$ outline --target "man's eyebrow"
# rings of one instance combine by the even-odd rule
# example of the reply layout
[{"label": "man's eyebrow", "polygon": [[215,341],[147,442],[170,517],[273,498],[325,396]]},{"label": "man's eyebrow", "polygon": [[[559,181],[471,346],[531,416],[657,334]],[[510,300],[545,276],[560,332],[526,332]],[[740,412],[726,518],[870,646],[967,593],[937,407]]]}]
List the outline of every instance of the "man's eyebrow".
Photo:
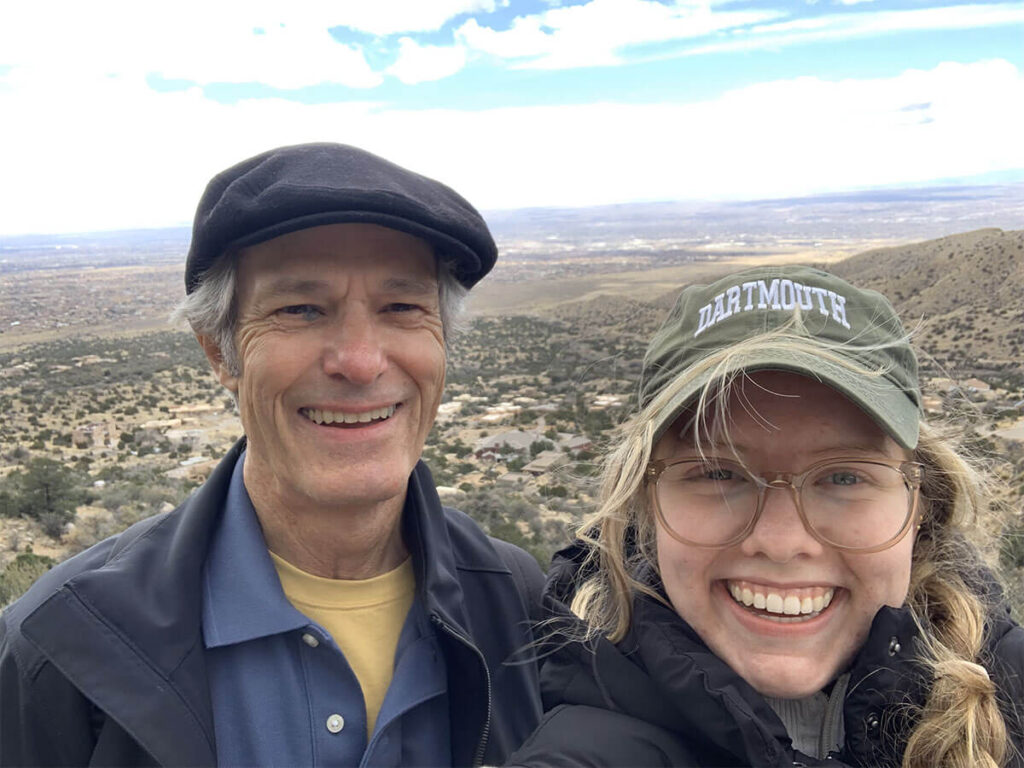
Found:
[{"label": "man's eyebrow", "polygon": [[267,297],[272,297],[280,295],[309,294],[326,291],[328,287],[326,281],[285,276],[275,280],[259,291],[260,295]]},{"label": "man's eyebrow", "polygon": [[397,276],[386,279],[382,284],[382,290],[387,293],[410,293],[421,294],[436,293],[438,289],[438,285],[435,279],[408,277]]},{"label": "man's eyebrow", "polygon": [[[260,295],[268,298],[280,295],[306,295],[330,291],[330,284],[323,280],[283,276],[272,281],[259,291]],[[439,286],[435,280],[427,278],[396,276],[385,279],[380,286],[383,293],[394,293],[432,294],[437,292]]]}]

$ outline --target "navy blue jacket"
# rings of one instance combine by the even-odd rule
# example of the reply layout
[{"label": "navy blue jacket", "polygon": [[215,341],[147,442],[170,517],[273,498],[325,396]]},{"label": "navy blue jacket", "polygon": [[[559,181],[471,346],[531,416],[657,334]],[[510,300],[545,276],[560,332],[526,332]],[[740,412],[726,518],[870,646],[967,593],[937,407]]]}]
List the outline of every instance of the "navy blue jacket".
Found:
[{"label": "navy blue jacket", "polygon": [[[0,616],[0,765],[211,766],[215,764],[214,728],[201,633],[201,578],[207,547],[244,441],[237,443],[201,488],[176,510],[143,521],[55,567]],[[530,629],[543,577],[533,558],[511,545],[486,537],[468,516],[440,505],[429,471],[420,462],[409,480],[412,513],[403,518],[404,537],[413,559],[419,596],[438,634],[448,668],[452,758],[456,765],[498,764],[527,737],[540,719],[537,666],[514,659],[533,641]]]}]

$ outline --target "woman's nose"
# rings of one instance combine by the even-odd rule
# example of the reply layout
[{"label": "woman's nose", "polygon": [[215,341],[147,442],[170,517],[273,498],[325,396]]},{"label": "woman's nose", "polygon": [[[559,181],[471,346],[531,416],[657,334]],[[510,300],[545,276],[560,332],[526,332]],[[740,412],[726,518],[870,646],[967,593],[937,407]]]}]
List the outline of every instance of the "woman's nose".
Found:
[{"label": "woman's nose", "polygon": [[775,562],[786,563],[800,556],[813,556],[823,552],[823,546],[806,528],[798,510],[797,490],[788,483],[771,484],[765,489],[759,516],[752,531],[740,545],[742,551],[749,556],[762,555]]}]

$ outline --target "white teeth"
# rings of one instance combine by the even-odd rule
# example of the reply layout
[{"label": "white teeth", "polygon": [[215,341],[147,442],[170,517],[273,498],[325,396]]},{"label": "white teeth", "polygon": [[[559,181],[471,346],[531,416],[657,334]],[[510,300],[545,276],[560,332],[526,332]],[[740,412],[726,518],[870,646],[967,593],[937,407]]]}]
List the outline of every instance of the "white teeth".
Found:
[{"label": "white teeth", "polygon": [[835,589],[831,587],[806,587],[786,589],[775,591],[771,588],[748,582],[728,582],[728,590],[735,601],[749,608],[757,609],[778,616],[778,620],[789,620],[782,617],[793,617],[796,621],[812,617],[828,607],[834,597]]},{"label": "white teeth", "polygon": [[396,405],[390,405],[378,409],[356,413],[349,413],[338,411],[332,411],[310,408],[302,409],[302,413],[313,422],[319,424],[329,424],[342,423],[346,424],[365,423],[390,418],[394,413],[397,407]]}]

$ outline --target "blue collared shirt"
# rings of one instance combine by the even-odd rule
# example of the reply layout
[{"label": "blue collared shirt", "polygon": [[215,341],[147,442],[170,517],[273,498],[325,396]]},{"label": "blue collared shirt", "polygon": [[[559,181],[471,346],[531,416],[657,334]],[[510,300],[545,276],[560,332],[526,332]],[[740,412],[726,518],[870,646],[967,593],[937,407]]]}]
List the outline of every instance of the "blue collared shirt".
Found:
[{"label": "blue collared shirt", "polygon": [[374,732],[367,744],[365,704],[357,678],[329,634],[291,605],[283,591],[243,481],[244,452],[236,465],[221,519],[212,539],[204,573],[203,630],[214,719],[218,766],[438,766],[451,764],[446,667],[443,656],[420,600],[414,600],[396,648],[394,674],[380,711]]}]

